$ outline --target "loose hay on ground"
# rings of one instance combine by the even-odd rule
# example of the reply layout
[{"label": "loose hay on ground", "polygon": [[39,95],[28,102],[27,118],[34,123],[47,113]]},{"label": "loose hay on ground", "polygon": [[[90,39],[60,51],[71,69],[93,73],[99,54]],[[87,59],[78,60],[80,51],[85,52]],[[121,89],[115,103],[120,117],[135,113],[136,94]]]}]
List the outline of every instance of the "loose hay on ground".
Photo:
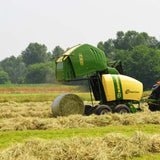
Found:
[{"label": "loose hay on ground", "polygon": [[5,103],[0,103],[0,118],[13,118],[21,116],[26,117],[34,117],[45,118],[52,117],[52,115],[50,107],[52,102],[37,102],[21,103],[11,102],[7,102]]},{"label": "loose hay on ground", "polygon": [[[22,103],[18,103],[11,101],[12,102],[0,103],[0,118],[14,118],[19,116],[28,117],[35,117],[44,118],[53,117],[53,114],[51,110],[52,103],[51,101],[45,102],[34,102]],[[82,114],[84,113],[84,109],[83,107],[81,108],[80,106],[80,110],[75,112],[75,108],[74,110],[73,108],[71,112]],[[148,116],[151,112],[146,109],[145,108],[145,112]],[[111,118],[118,118],[118,119],[122,117],[120,117],[115,115],[115,116]],[[128,117],[125,123],[130,123],[132,122],[128,122]],[[69,110],[71,110],[70,103],[69,104]],[[86,104],[89,102],[83,102]],[[154,121],[153,119],[151,120],[156,122],[156,119]],[[130,115],[132,114],[130,114],[128,115],[132,118]],[[109,123],[108,121],[107,123]]]},{"label": "loose hay on ground", "polygon": [[1,123],[0,124],[0,129],[1,131],[18,130],[44,130],[53,128],[52,121],[53,123],[53,121],[49,119],[45,119],[35,118],[37,117],[33,118],[28,118],[27,116],[27,118],[20,116],[16,118],[14,118],[8,119]]},{"label": "loose hay on ground", "polygon": [[[155,152],[160,153],[160,145],[159,141],[160,137],[160,134],[150,136],[141,132],[137,132],[129,137],[125,136],[121,134],[109,134],[104,137],[100,137],[92,138],[94,137],[86,138],[76,137],[67,139],[55,140],[50,140],[50,141],[39,139],[31,139],[27,140],[24,144],[17,144],[11,147],[0,152],[0,160],[4,160],[8,159],[12,160],[16,159],[18,160],[22,159],[29,160],[29,159],[40,160],[52,159],[59,160],[89,160],[93,159],[98,160],[110,160],[129,159],[142,156],[148,153],[153,153]],[[158,140],[156,143],[156,138]]]},{"label": "loose hay on ground", "polygon": [[148,124],[160,124],[160,112],[147,112],[149,113],[141,112],[143,113],[130,114],[126,114],[122,115],[118,114],[111,114],[98,116],[96,115],[87,116],[79,115],[73,115],[65,117],[49,118],[29,117],[17,116],[16,118],[12,118],[2,119],[0,122],[0,130],[4,131],[5,130],[25,130],[46,129],[57,129],[74,128],[103,127],[110,125],[116,125],[114,126],[123,125],[127,125]]}]

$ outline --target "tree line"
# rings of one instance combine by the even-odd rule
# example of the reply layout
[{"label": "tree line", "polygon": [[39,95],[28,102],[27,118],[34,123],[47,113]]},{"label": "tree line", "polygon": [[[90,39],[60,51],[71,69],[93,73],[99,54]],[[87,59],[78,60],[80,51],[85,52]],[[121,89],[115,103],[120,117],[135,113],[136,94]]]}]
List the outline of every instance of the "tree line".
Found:
[{"label": "tree line", "polygon": [[[97,48],[101,49],[105,54],[108,62],[120,60],[123,68],[124,74],[135,78],[141,81],[144,85],[144,89],[150,89],[155,82],[160,80],[160,42],[154,37],[150,36],[145,32],[140,33],[135,31],[128,31],[125,33],[122,31],[117,31],[115,39],[109,39],[105,41],[101,41],[97,44]],[[65,51],[59,46],[57,46],[50,52],[47,51],[47,47],[43,44],[35,43],[30,43],[24,51],[22,51],[18,57],[13,56],[6,58],[0,62],[0,84],[11,83],[17,84],[30,83],[55,83],[55,63],[53,57],[58,57],[62,55]]]},{"label": "tree line", "polygon": [[6,58],[0,62],[0,84],[10,83],[17,84],[29,83],[33,84],[40,83],[54,83],[55,81],[55,72],[54,67],[55,69],[55,63],[53,59],[51,58],[54,56],[58,56],[62,55],[64,51],[60,46],[56,46],[55,49],[51,52],[47,52],[47,47],[43,44],[44,45],[37,43],[30,43],[25,50],[21,52],[21,53],[18,57],[12,56],[8,58]]}]

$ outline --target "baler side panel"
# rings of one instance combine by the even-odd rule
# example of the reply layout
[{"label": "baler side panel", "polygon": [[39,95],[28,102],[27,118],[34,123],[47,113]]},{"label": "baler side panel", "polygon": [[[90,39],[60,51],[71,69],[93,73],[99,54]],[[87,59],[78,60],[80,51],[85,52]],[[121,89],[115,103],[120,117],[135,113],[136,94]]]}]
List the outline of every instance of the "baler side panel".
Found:
[{"label": "baler side panel", "polygon": [[[79,45],[70,49],[66,52],[58,59],[56,63],[57,67],[57,77],[56,77],[58,81],[65,81],[74,79],[78,77],[81,77],[85,75],[89,75],[97,72],[98,71],[102,71],[106,69],[107,67],[106,58],[104,52],[99,49],[87,44],[83,44],[85,45]],[[59,65],[58,63],[63,63],[63,65]],[[68,73],[66,75],[66,72],[71,72],[70,74]],[[59,69],[59,66],[61,66],[63,67]],[[66,69],[69,68],[69,70]],[[61,73],[58,73],[59,72]]]},{"label": "baler side panel", "polygon": [[69,56],[74,69],[75,75],[77,77],[81,77],[81,76],[97,72],[97,71],[101,71],[106,69],[107,67],[106,58],[104,52],[92,46],[85,44],[79,47],[75,50],[74,49],[73,53]]},{"label": "baler side panel", "polygon": [[139,101],[141,99],[143,91],[143,87],[142,83],[133,78],[127,76],[121,75],[115,75],[106,74],[102,75],[102,82],[104,89],[107,101],[124,100],[135,100]]}]

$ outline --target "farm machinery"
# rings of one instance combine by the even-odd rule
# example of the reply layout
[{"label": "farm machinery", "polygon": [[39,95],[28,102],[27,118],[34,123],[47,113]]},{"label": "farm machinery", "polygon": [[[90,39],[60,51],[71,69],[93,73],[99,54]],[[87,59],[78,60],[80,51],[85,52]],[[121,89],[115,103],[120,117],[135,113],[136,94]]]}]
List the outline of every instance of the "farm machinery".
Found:
[{"label": "farm machinery", "polygon": [[152,92],[146,101],[148,104],[150,110],[153,111],[160,111],[160,82],[156,82],[158,83],[156,84],[152,87]]},{"label": "farm machinery", "polygon": [[94,96],[95,101],[99,101],[98,105],[84,105],[82,100],[76,95],[68,93],[58,96],[54,101],[52,105],[52,111],[54,116],[63,116],[73,114],[83,114],[87,115],[94,114],[100,115],[105,114],[109,112],[116,113],[114,112],[121,113],[134,113],[141,110],[140,107],[135,107],[137,105],[138,106],[142,96],[143,90],[143,84],[139,81],[135,79],[128,76],[122,74],[122,69],[120,63],[115,63],[110,66],[107,65],[106,58],[104,52],[97,48],[93,46],[86,44],[78,45],[73,47],[68,50],[60,57],[56,61],[56,77],[57,81],[63,82],[79,80],[88,80],[90,92],[92,92]]}]

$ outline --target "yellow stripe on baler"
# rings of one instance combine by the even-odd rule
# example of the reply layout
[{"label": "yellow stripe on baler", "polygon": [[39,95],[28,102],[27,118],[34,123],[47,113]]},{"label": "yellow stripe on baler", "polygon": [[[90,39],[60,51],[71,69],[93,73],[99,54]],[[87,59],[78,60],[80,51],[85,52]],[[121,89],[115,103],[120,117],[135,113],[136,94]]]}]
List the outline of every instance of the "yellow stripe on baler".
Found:
[{"label": "yellow stripe on baler", "polygon": [[115,96],[115,92],[114,83],[112,79],[112,76],[109,74],[104,74],[106,75],[102,75],[102,82],[105,93],[105,94],[107,101],[114,101],[116,99]]}]

